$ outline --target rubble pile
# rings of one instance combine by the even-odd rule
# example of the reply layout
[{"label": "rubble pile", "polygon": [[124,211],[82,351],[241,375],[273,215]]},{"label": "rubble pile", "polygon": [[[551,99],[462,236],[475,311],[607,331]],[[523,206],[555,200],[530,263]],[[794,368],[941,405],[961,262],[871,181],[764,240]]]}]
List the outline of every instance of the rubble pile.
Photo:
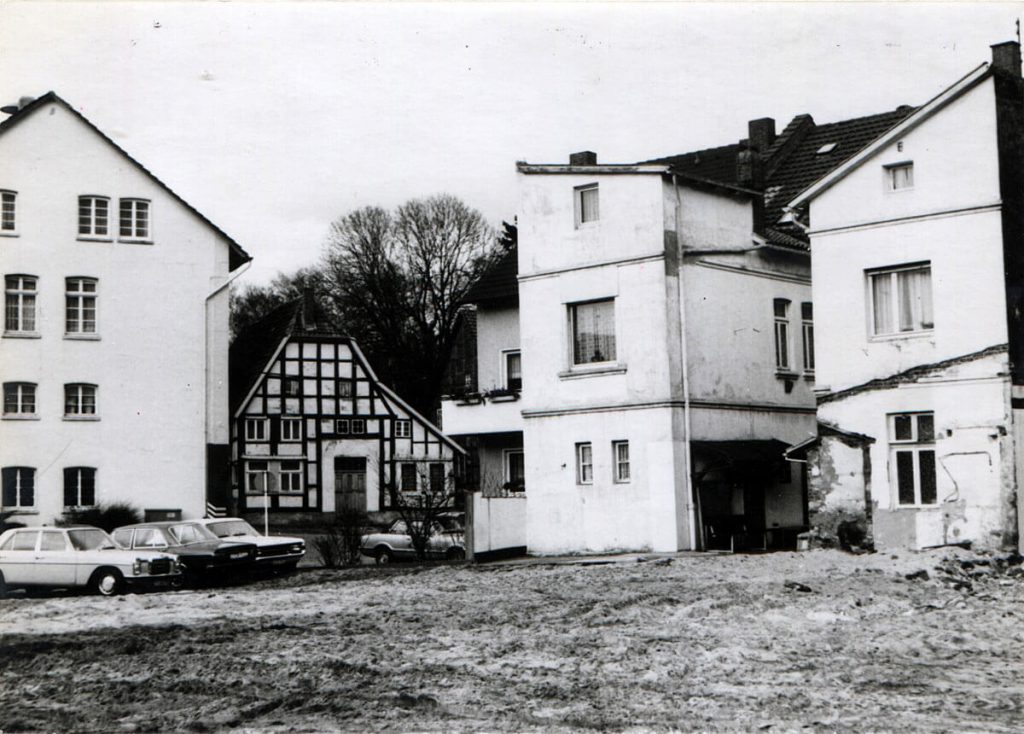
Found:
[{"label": "rubble pile", "polygon": [[[946,557],[935,568],[937,581],[951,587],[955,590],[970,593],[974,591],[976,586],[994,583],[1008,584],[1024,578],[1024,558],[1019,553],[1014,552],[1006,554],[986,556],[980,555],[968,558]],[[923,570],[905,575],[907,579],[929,580],[928,571]]]}]

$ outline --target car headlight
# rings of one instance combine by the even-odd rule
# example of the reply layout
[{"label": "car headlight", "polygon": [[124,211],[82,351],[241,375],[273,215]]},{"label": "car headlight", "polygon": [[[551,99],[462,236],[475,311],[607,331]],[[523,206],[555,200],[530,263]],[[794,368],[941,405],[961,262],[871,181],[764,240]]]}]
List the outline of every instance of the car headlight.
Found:
[{"label": "car headlight", "polygon": [[136,559],[133,565],[133,573],[135,576],[149,574],[150,570],[150,565],[148,560],[140,559]]}]

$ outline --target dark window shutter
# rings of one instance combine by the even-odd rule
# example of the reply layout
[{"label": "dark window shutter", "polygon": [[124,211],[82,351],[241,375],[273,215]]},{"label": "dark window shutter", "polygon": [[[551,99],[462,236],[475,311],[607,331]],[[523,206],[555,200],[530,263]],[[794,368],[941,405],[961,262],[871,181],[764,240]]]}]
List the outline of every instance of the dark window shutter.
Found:
[{"label": "dark window shutter", "polygon": [[78,470],[75,468],[64,468],[63,472],[64,476],[64,507],[70,507],[78,504],[77,479]]},{"label": "dark window shutter", "polygon": [[14,467],[4,467],[2,470],[2,504],[5,506],[15,506],[17,502],[16,485],[16,472],[18,470]]}]

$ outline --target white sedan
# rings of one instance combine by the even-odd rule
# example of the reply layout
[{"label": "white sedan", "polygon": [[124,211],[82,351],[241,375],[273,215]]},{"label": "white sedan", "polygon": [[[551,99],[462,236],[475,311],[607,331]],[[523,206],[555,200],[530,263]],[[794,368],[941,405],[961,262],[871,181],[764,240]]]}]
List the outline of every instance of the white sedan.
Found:
[{"label": "white sedan", "polygon": [[[384,532],[373,533],[362,536],[360,550],[363,555],[371,557],[379,564],[389,563],[394,560],[409,560],[416,559],[417,555],[409,529],[405,521],[400,519],[393,522],[391,526]],[[447,517],[442,517],[439,522],[431,523],[430,534],[426,541],[425,555],[427,559],[461,560],[465,558],[465,536],[461,525]]]},{"label": "white sedan", "polygon": [[94,527],[80,526],[71,528],[35,527],[11,529],[0,535],[0,598],[10,589],[20,587],[47,587],[60,588],[87,587],[100,595],[111,596],[130,588],[153,585],[176,585],[182,577],[177,557],[167,553],[123,550],[105,531]]}]

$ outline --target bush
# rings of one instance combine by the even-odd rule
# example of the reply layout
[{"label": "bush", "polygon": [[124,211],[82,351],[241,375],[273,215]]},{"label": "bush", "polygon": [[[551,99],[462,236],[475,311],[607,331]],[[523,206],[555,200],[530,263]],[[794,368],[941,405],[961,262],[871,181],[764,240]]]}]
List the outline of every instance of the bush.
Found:
[{"label": "bush", "polygon": [[366,513],[349,510],[344,510],[336,514],[335,523],[327,528],[324,534],[314,539],[312,543],[319,554],[324,565],[329,568],[356,565],[360,562],[360,545],[367,523]]},{"label": "bush", "polygon": [[111,503],[83,509],[66,511],[56,523],[61,526],[76,525],[88,525],[98,527],[108,532],[112,532],[115,528],[142,522],[143,520],[141,513],[133,506],[127,503]]}]

